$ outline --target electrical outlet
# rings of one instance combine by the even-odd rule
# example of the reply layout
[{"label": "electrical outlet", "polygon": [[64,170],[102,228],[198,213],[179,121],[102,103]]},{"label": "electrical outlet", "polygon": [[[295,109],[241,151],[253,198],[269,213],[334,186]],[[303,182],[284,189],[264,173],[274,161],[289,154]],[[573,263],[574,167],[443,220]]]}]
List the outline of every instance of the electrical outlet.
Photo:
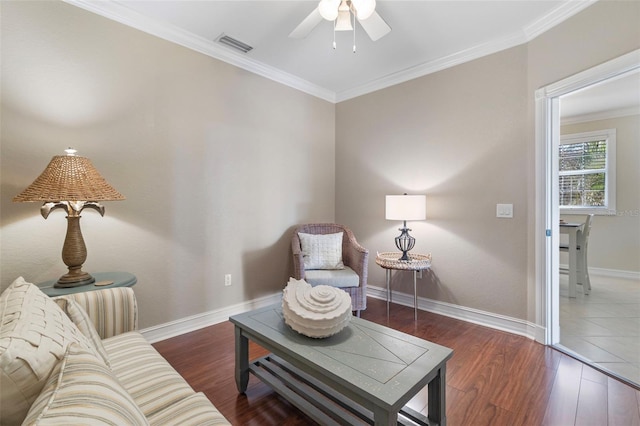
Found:
[{"label": "electrical outlet", "polygon": [[225,286],[230,286],[232,285],[231,274],[225,274],[224,283]]}]

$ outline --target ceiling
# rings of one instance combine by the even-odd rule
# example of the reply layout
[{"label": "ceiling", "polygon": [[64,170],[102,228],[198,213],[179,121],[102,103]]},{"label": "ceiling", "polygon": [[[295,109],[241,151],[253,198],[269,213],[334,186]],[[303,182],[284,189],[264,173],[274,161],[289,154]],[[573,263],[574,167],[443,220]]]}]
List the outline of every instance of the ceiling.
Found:
[{"label": "ceiling", "polygon": [[575,122],[589,121],[623,116],[640,114],[640,71],[636,70],[609,79],[563,96],[560,99],[560,111],[563,125]]},{"label": "ceiling", "polygon": [[[317,1],[260,0],[256,1],[186,0],[120,0],[116,1],[66,0],[67,2],[214,57],[332,102],[345,100],[484,56],[529,41],[592,4],[597,0],[513,0],[485,1],[481,0],[409,1],[378,0],[376,10],[392,29],[391,33],[375,42],[371,41],[360,25],[356,24],[356,53],[352,53],[353,31],[336,33],[337,49],[333,49],[333,23],[324,20],[305,39],[292,39],[287,36],[318,5]],[[253,50],[245,54],[215,42],[223,33],[252,46]]]}]

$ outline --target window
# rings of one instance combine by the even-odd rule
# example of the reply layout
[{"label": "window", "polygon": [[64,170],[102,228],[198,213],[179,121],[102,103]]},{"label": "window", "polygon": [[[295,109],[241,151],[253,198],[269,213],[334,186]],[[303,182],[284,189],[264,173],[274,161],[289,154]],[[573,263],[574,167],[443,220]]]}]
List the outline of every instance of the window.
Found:
[{"label": "window", "polygon": [[565,214],[580,213],[615,214],[615,146],[616,132],[614,128],[600,131],[575,134],[562,135],[559,150],[559,201],[561,212]]}]

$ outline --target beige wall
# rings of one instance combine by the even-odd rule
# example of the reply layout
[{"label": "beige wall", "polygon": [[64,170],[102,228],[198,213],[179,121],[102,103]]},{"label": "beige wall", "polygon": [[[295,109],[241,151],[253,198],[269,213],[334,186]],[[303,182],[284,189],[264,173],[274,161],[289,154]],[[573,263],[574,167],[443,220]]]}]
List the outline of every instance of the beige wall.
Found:
[{"label": "beige wall", "polygon": [[[589,267],[623,271],[640,272],[640,192],[639,188],[640,176],[640,115],[635,115],[610,119],[593,121],[562,126],[561,133],[566,134],[577,133],[616,128],[616,215],[608,216],[595,216],[589,239]],[[584,221],[584,216],[562,215],[566,220],[572,222]],[[566,257],[562,256],[561,263],[567,263]]]},{"label": "beige wall", "polygon": [[[64,272],[59,254],[65,230],[64,214],[57,210],[45,221],[38,214],[37,204],[13,204],[10,199],[33,180],[53,156],[70,144],[92,159],[109,181],[129,198],[123,202],[108,202],[105,218],[90,210],[83,215],[83,229],[89,252],[86,270],[127,270],[137,274],[143,328],[274,293],[280,289],[289,271],[289,230],[295,223],[334,219],[353,228],[360,241],[371,250],[370,283],[383,286],[384,274],[374,263],[375,251],[392,250],[399,223],[384,221],[384,194],[427,193],[427,221],[410,223],[417,240],[416,251],[433,253],[433,273],[421,280],[420,296],[532,321],[535,317],[534,246],[534,90],[640,47],[640,1],[601,1],[527,44],[334,106],[231,66],[68,5],[56,2],[2,2],[1,218],[1,284],[4,289],[19,273],[32,282],[49,279]],[[514,203],[514,219],[495,219],[495,203]],[[396,288],[410,293],[409,274],[398,275]],[[232,273],[234,286],[224,288],[223,275]]]},{"label": "beige wall", "polygon": [[[141,328],[155,325],[279,292],[289,276],[291,226],[305,221],[332,221],[334,217],[334,105],[221,62],[61,2],[2,2],[1,217],[1,287],[6,288],[18,274],[35,283],[61,275],[65,270],[60,256],[66,225],[63,211],[54,211],[46,221],[39,214],[39,204],[12,203],[11,198],[33,181],[52,158],[70,145],[89,158],[112,185],[127,197],[127,201],[107,202],[104,219],[91,209],[83,213],[82,226],[89,253],[85,269],[89,271],[125,270],[137,274]],[[224,277],[232,273],[233,286],[224,288]]]},{"label": "beige wall", "polygon": [[[420,282],[418,294],[432,299],[520,318],[526,307],[526,273],[526,175],[520,172],[526,168],[526,158],[521,154],[526,148],[526,48],[518,47],[503,52],[339,104],[336,115],[337,170],[336,189],[337,221],[354,223],[354,231],[375,257],[376,251],[395,251],[394,238],[401,223],[385,221],[384,200],[385,194],[427,194],[427,221],[408,223],[417,242],[414,252],[432,252],[434,272]],[[513,203],[515,215],[513,219],[496,219],[496,203]],[[371,261],[369,271],[369,283],[383,287],[385,273]],[[412,293],[411,274],[397,274],[394,289]]]},{"label": "beige wall", "polygon": [[[601,1],[524,45],[339,104],[336,115],[336,217],[338,221],[356,222],[355,231],[374,255],[376,251],[391,250],[398,225],[384,220],[384,194],[427,193],[427,221],[410,223],[417,241],[415,251],[433,254],[433,274],[419,283],[419,296],[536,322],[535,241],[535,196],[534,93],[537,89],[640,47],[640,1]],[[514,219],[495,219],[496,203],[514,203]],[[384,286],[384,272],[371,261],[369,269],[371,285]],[[396,288],[411,293],[409,273],[397,278]]]}]

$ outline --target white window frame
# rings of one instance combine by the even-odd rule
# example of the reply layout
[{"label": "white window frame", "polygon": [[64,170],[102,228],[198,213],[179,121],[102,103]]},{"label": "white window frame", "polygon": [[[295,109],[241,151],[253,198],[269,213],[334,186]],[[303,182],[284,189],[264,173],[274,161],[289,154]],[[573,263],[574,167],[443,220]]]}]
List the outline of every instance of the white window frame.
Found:
[{"label": "white window frame", "polygon": [[[596,131],[562,135],[561,134],[560,145],[567,144],[588,142],[598,140],[606,140],[606,162],[605,169],[601,171],[605,172],[605,189],[604,206],[592,206],[588,207],[582,206],[560,206],[560,214],[583,214],[612,215],[616,215],[616,129],[606,129]],[[560,175],[564,174],[560,171]]]}]

